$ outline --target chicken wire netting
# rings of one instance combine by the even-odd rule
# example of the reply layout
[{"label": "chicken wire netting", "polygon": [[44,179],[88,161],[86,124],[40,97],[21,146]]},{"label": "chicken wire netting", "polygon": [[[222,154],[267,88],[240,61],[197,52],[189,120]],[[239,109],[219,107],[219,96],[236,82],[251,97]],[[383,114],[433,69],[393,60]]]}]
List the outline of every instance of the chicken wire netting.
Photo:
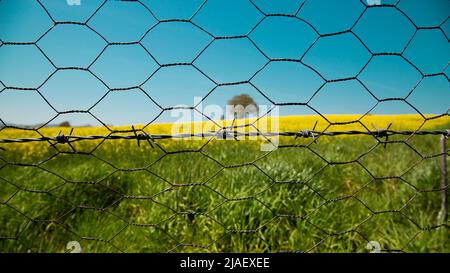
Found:
[{"label": "chicken wire netting", "polygon": [[[55,12],[55,1],[24,1],[49,22],[33,40],[14,41],[2,32],[0,51],[13,60],[25,55],[22,67],[11,71],[12,64],[2,61],[0,101],[0,194],[1,250],[7,252],[70,252],[75,245],[86,252],[266,252],[433,251],[444,252],[449,250],[445,176],[448,151],[445,147],[445,138],[449,136],[448,89],[448,13],[437,23],[428,26],[402,8],[402,1],[347,1],[341,5],[353,8],[343,12],[351,24],[327,33],[316,19],[303,15],[302,11],[313,6],[320,15],[326,4],[319,1],[293,1],[291,12],[272,11],[265,1],[199,1],[188,17],[173,18],[160,12],[154,1],[98,1],[82,20],[66,20]],[[272,105],[252,118],[223,121],[209,115],[200,105],[216,94],[244,85]],[[190,106],[177,106],[177,96],[170,97],[170,105],[147,84],[167,69],[187,68],[210,83],[201,100]],[[312,72],[322,83],[307,92],[303,99],[292,101],[281,95],[279,99],[257,82],[275,64],[291,64],[302,67],[299,76]],[[364,93],[363,99],[373,102],[361,114],[341,117],[330,115],[332,101],[324,106],[315,102],[325,95],[336,96],[326,91],[329,85],[355,83]],[[376,91],[362,77],[379,59],[386,62],[376,71],[388,70],[391,58],[402,64],[393,77],[403,82],[403,73],[415,72],[419,77],[408,89],[391,96]],[[300,28],[301,43],[295,46],[301,54],[274,54],[270,43],[255,34],[274,20],[286,20],[277,27]],[[128,69],[126,59],[133,49],[142,52],[137,58],[154,66],[144,71],[145,79],[135,84],[111,84],[120,73],[106,79],[96,66],[106,58],[119,59],[105,65]],[[144,125],[115,126],[97,107],[119,112],[122,104],[130,104],[125,99],[106,104],[113,95],[132,93],[140,103],[127,108],[147,119]],[[212,126],[176,135],[159,123],[159,118],[171,112],[183,110],[200,115],[202,121]],[[60,53],[53,52],[43,41],[50,38],[50,45],[65,45],[62,36],[47,37],[69,30],[61,26],[68,26],[88,32],[103,44],[94,55],[78,55],[90,48],[91,38],[77,42],[78,51],[59,49]],[[344,38],[353,41],[356,46],[334,54],[364,52],[355,57],[360,63],[356,70],[329,70],[311,61],[310,55],[345,63],[347,55],[329,56],[334,42]],[[405,35],[406,29],[390,26],[391,33],[373,34],[365,20],[369,16],[381,21],[391,13],[409,26],[409,33],[399,46],[373,46],[373,39],[395,40],[395,36]],[[297,125],[276,130],[261,130],[260,125],[276,108],[300,108],[309,113],[308,117],[279,121]],[[221,74],[216,71],[224,59],[215,48],[220,44],[235,50],[230,41],[249,49],[246,55],[257,54],[262,61],[239,62],[240,56],[227,60],[231,69]],[[225,21],[241,20],[248,25],[244,34],[222,35],[223,29],[210,26],[199,18],[205,15],[223,17]],[[38,109],[27,103],[30,99],[51,113],[37,125],[24,125],[13,118],[28,113],[30,120]],[[409,114],[401,121],[398,115],[378,117],[383,106],[391,103],[396,108],[408,107]],[[412,47],[424,47],[433,64],[443,64],[439,69],[429,69],[422,59],[409,52]],[[166,51],[154,48],[148,41],[154,32],[164,32],[164,25],[183,26],[158,37]],[[11,1],[0,1],[0,9],[6,29],[15,32],[15,23],[9,19]],[[128,40],[116,39],[120,26],[143,30],[138,39]],[[195,39],[204,39],[204,45],[194,48],[182,41],[193,32],[183,33],[184,26],[195,32]],[[429,115],[427,97],[439,96],[444,105]],[[77,126],[62,123],[72,117],[75,122],[79,114],[96,126]],[[40,57],[47,64],[48,70],[36,69],[26,58]],[[257,19],[251,21],[238,17],[240,8],[252,10]],[[64,89],[65,85],[90,90],[86,98]],[[429,80],[439,80],[443,93],[424,88]],[[59,5],[84,7],[87,1],[58,1]],[[240,72],[237,67],[251,64],[248,75],[229,76]],[[133,20],[132,15],[137,9],[147,17],[147,21]],[[184,71],[174,71],[162,85],[162,89]],[[164,36],[180,35],[180,39],[164,45]],[[111,16],[115,24],[97,23],[103,17]],[[432,50],[439,45],[445,54],[435,57]],[[69,72],[82,73],[72,79],[60,76]],[[447,4],[430,1],[427,5],[445,8]],[[431,33],[435,40],[423,41],[423,33]],[[57,92],[47,91],[59,77]],[[206,56],[212,58],[213,66],[200,62]],[[156,115],[147,115],[146,107],[156,109]],[[78,66],[80,57],[88,59],[87,64]],[[169,1],[175,6],[185,7],[181,1]],[[99,87],[96,94],[86,82]],[[112,49],[121,51],[121,55],[110,55]],[[25,54],[24,48],[34,51],[33,56]],[[297,41],[287,39],[280,43],[293,44]],[[214,9],[213,3],[222,3],[223,7]],[[276,27],[269,40],[276,39]],[[271,149],[261,149],[261,144],[269,145]],[[360,102],[347,97],[352,105]],[[120,16],[126,10],[129,17]],[[287,32],[288,38],[297,34]],[[26,86],[27,79],[34,83]]]}]

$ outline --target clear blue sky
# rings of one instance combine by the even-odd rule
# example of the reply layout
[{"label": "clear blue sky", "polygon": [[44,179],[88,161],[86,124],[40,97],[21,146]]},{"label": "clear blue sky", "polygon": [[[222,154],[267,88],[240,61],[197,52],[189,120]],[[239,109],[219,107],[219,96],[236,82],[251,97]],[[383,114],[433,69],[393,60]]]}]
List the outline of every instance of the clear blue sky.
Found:
[{"label": "clear blue sky", "polygon": [[[110,45],[94,63],[95,59],[108,43],[87,26],[72,24],[59,24],[52,28],[53,23],[43,8],[35,0],[1,0],[0,5],[0,39],[4,42],[33,42],[51,29],[36,45],[0,45],[0,81],[7,87],[39,88],[40,92],[57,111],[86,110],[92,106],[111,88],[118,88],[139,86],[158,69],[158,65],[140,45]],[[162,64],[192,62],[199,52],[217,36],[248,35],[268,58],[300,59],[318,36],[308,22],[321,34],[334,33],[350,29],[365,7],[360,0],[318,1],[306,1],[295,18],[275,16],[268,17],[254,29],[252,28],[265,16],[247,0],[208,0],[191,21],[211,34],[185,22],[162,22],[142,38],[142,45]],[[377,101],[356,81],[327,83],[315,72],[301,63],[289,62],[272,62],[255,76],[251,78],[268,60],[247,38],[215,40],[193,64],[217,83],[245,81],[249,80],[273,102],[268,101],[249,84],[236,85],[216,88],[204,101],[203,107],[213,104],[224,106],[232,96],[244,93],[251,94],[259,105],[272,105],[272,103],[307,102],[317,90],[322,87],[309,104],[323,114],[366,113]],[[162,107],[194,104],[194,96],[203,97],[216,85],[192,66],[173,66],[159,69],[142,87],[145,93],[138,89],[110,93],[90,111],[107,124],[147,123],[162,111],[147,97],[149,96]],[[398,56],[376,56],[358,77],[378,99],[404,97],[419,83],[407,100],[424,113],[442,114],[449,110],[450,92],[448,79],[444,75],[422,78],[420,72]],[[108,42],[130,42],[140,40],[148,30],[160,20],[173,19],[189,19],[205,0],[142,0],[143,4],[150,9],[156,18],[138,2],[109,1],[88,21],[88,25],[103,36]],[[397,7],[410,17],[417,26],[429,27],[442,25],[440,29],[418,30],[403,55],[424,74],[449,73],[450,49],[448,38],[450,34],[450,0],[401,0]],[[301,60],[316,70],[327,80],[354,77],[371,56],[352,33],[321,37]],[[353,30],[367,45],[372,52],[402,52],[416,29],[403,14],[391,7],[377,7],[368,9]],[[18,91],[0,86],[0,119],[9,124],[34,124],[46,122],[57,114],[36,91]],[[60,22],[85,22],[103,2],[103,0],[80,0],[81,5],[68,5],[66,0],[40,0],[54,20]],[[263,13],[295,14],[304,0],[253,0]],[[387,102],[374,109],[371,114],[416,113],[407,104],[399,102]],[[75,125],[85,124],[98,125],[88,114],[68,114],[57,117],[52,123],[68,120]],[[57,67],[87,67],[107,84],[108,88],[87,71],[59,70],[42,86],[43,81],[56,70],[39,50],[40,48]],[[281,115],[315,114],[305,107],[281,107]],[[156,122],[171,121],[170,112],[166,112]],[[382,5],[397,1],[381,0]]]}]

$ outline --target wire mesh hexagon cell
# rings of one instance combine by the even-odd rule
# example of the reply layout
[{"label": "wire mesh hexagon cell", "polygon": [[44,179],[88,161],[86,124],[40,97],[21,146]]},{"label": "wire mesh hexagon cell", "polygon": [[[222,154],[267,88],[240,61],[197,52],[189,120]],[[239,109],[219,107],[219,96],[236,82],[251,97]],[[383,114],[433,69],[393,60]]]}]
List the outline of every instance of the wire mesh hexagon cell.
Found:
[{"label": "wire mesh hexagon cell", "polygon": [[[0,6],[0,97],[0,250],[7,252],[67,252],[75,240],[84,252],[364,252],[375,241],[384,252],[449,252],[446,168],[449,152],[445,147],[445,140],[450,134],[448,65],[450,60],[449,25],[450,2],[427,1],[424,14],[408,1],[301,1],[211,0],[193,1],[107,0],[90,1],[2,0]],[[254,100],[252,111],[220,110],[233,95],[246,94]]]}]

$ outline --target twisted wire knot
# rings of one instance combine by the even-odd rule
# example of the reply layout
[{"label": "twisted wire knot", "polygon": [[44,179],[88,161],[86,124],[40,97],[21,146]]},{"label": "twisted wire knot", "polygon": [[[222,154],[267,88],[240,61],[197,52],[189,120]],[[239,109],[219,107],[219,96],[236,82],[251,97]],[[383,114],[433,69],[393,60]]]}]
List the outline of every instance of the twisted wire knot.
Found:
[{"label": "twisted wire knot", "polygon": [[297,133],[296,137],[299,137],[308,138],[313,136],[313,132],[309,130],[301,130],[298,132]]},{"label": "twisted wire knot", "polygon": [[69,142],[69,136],[66,136],[62,134],[63,135],[58,134],[55,138],[55,141],[59,144],[64,144]]},{"label": "twisted wire knot", "polygon": [[146,134],[140,133],[136,135],[136,138],[139,140],[147,140],[148,138]]},{"label": "twisted wire knot", "polygon": [[389,135],[388,134],[388,130],[384,130],[385,129],[381,130],[377,130],[376,134],[374,135],[378,138],[382,138],[386,137],[386,139]]}]

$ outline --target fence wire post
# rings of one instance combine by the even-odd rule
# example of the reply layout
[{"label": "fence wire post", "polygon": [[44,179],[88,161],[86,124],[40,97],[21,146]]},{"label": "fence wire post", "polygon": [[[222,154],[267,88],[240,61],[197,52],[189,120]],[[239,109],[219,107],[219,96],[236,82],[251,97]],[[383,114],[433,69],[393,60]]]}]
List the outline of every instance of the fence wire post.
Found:
[{"label": "fence wire post", "polygon": [[442,135],[440,141],[440,148],[442,156],[441,157],[441,178],[440,182],[441,196],[441,207],[440,211],[438,215],[438,220],[443,220],[441,221],[446,222],[448,218],[448,182],[447,169],[447,165],[446,158],[447,160],[446,142],[447,136],[443,135]]}]

